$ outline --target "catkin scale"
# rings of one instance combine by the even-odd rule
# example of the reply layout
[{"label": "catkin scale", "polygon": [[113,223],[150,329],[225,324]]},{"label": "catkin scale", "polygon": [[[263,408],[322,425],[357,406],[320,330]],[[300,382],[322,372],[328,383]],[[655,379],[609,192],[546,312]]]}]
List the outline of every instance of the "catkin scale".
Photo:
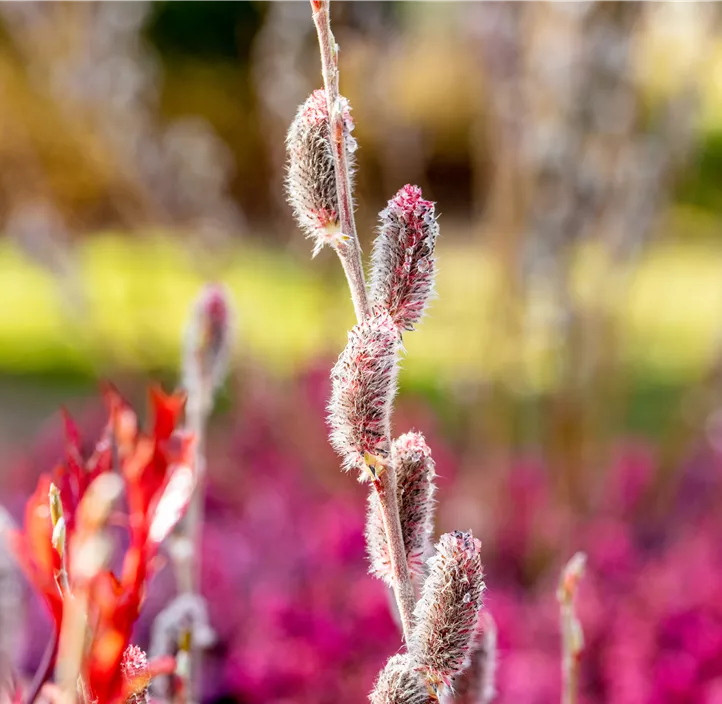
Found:
[{"label": "catkin scale", "polygon": [[388,202],[387,207],[379,214],[380,224],[378,234],[374,243],[371,262],[370,297],[372,304],[385,307],[401,330],[413,330],[423,315],[433,291],[436,269],[434,254],[436,241],[439,231],[433,203],[423,199],[421,190],[416,186],[406,185]]},{"label": "catkin scale", "polygon": [[[299,108],[289,130],[286,141],[287,155],[286,193],[296,221],[307,237],[314,240],[313,257],[317,254],[324,245],[336,246],[345,238],[341,231],[333,148],[331,140],[329,115],[325,90],[320,89],[313,92]],[[353,179],[355,142],[351,134],[353,123],[348,102],[345,98],[339,97],[340,108],[343,114],[344,140],[346,147],[349,177]]]},{"label": "catkin scale", "polygon": [[[331,372],[332,388],[327,417],[331,444],[342,458],[344,470],[370,468],[373,474],[376,462],[385,460],[388,454],[389,439],[387,435],[392,402],[396,391],[396,381],[398,370],[397,360],[400,341],[398,330],[385,310],[379,310],[349,331],[348,342]],[[368,472],[361,472],[360,481],[369,476]]]},{"label": "catkin scale", "polygon": [[424,583],[421,597],[414,612],[415,626],[409,641],[409,650],[431,682],[451,685],[454,677],[466,667],[471,650],[475,644],[477,626],[484,588],[483,575],[480,553],[481,543],[469,532],[456,531],[442,536],[436,546],[434,555],[428,561],[428,574]]},{"label": "catkin scale", "polygon": [[[433,526],[435,465],[430,450],[421,433],[409,432],[394,440],[391,447],[391,463],[395,471],[400,521],[408,567],[411,574],[418,575],[422,573],[424,560],[431,547],[430,542]],[[369,492],[366,528],[366,543],[370,566],[370,573],[392,586],[393,576],[378,492]]]},{"label": "catkin scale", "polygon": [[379,675],[369,698],[372,704],[430,704],[437,701],[435,694],[430,689],[408,653],[393,656],[388,660],[386,665]]}]

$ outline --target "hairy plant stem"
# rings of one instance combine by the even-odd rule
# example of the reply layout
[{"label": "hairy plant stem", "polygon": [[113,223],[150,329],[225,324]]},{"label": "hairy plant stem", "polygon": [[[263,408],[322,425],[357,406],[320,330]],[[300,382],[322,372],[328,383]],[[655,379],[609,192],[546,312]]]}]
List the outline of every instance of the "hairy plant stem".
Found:
[{"label": "hairy plant stem", "polygon": [[395,472],[394,467],[390,466],[382,471],[373,485],[378,495],[386,534],[393,578],[393,587],[405,641],[408,641],[413,625],[413,613],[416,601],[412,582],[409,574],[401,526],[399,518],[399,509],[397,499]]},{"label": "hairy plant stem", "polygon": [[330,0],[311,0],[314,21],[317,31],[321,55],[323,80],[327,99],[331,139],[333,150],[340,224],[345,239],[335,248],[347,278],[357,319],[360,323],[370,312],[359,244],[353,210],[353,204],[344,131],[343,111],[339,95],[338,49],[330,25]]},{"label": "hairy plant stem", "polygon": [[[196,474],[196,485],[186,515],[179,526],[174,553],[174,560],[178,593],[200,595],[201,554],[201,536],[204,517],[205,472],[205,431],[210,404],[205,388],[190,392],[186,409],[186,429],[192,433],[195,439],[194,461]],[[188,648],[188,667],[184,673],[180,673],[183,689],[189,701],[200,701],[200,673],[202,652],[191,632],[181,645],[182,649]]]},{"label": "hairy plant stem", "polygon": [[[330,25],[330,0],[310,0],[319,42],[322,65],[322,73],[328,106],[331,139],[333,147],[339,214],[344,240],[336,248],[349,284],[353,303],[358,322],[362,322],[370,313],[359,242],[355,223],[344,131],[343,114],[339,93],[338,49]],[[403,630],[404,638],[407,642],[411,631],[415,597],[406,558],[396,493],[395,470],[389,465],[373,484],[378,493],[388,545],[394,583],[394,592]]]}]

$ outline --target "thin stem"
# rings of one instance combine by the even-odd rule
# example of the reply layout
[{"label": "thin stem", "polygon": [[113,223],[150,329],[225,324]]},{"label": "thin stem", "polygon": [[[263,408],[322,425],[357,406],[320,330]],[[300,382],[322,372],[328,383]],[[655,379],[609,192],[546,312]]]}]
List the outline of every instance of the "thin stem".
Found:
[{"label": "thin stem", "polygon": [[[209,405],[202,388],[189,395],[186,414],[186,427],[195,437],[194,461],[196,469],[196,485],[186,515],[179,528],[174,559],[175,563],[177,584],[179,593],[200,595],[201,555],[201,535],[204,516],[205,472],[205,432]],[[188,656],[188,666],[183,679],[183,688],[190,701],[198,701],[200,693],[198,690],[202,653],[191,633]]]},{"label": "thin stem", "polygon": [[582,628],[575,611],[575,600],[579,583],[584,571],[587,556],[579,551],[569,561],[563,569],[557,593],[557,597],[560,607],[562,646],[562,693],[561,700],[562,704],[576,704],[578,697],[580,660],[584,647],[584,640]]},{"label": "thin stem", "polygon": [[416,601],[413,586],[409,574],[399,514],[396,491],[395,469],[390,466],[381,472],[379,477],[373,484],[379,498],[390,556],[394,592],[401,622],[404,639],[408,642],[413,624],[413,613]]},{"label": "thin stem", "polygon": [[562,612],[563,647],[562,660],[562,704],[577,704],[579,654],[570,645],[573,638],[574,620],[574,616],[571,607],[562,605]]},{"label": "thin stem", "polygon": [[[355,223],[343,120],[343,109],[339,95],[338,49],[330,25],[330,0],[310,0],[320,48],[323,78],[329,111],[331,141],[333,145],[338,204],[342,231],[346,238],[336,249],[347,278],[357,319],[360,323],[370,314],[370,310],[362,263],[360,246]],[[395,596],[404,636],[407,641],[411,631],[416,600],[406,558],[396,493],[395,472],[393,467],[387,467],[373,484],[380,501],[393,575]]]},{"label": "thin stem", "polygon": [[37,698],[44,684],[50,677],[58,647],[58,633],[54,626],[51,635],[43,654],[41,662],[33,678],[32,682],[25,700],[25,704],[33,704]]},{"label": "thin stem", "polygon": [[354,218],[350,178],[344,129],[343,110],[339,94],[338,48],[330,27],[330,0],[311,0],[314,22],[317,30],[322,64],[322,72],[329,113],[331,142],[333,147],[339,214],[342,231],[346,238],[336,249],[348,281],[357,318],[360,323],[370,312],[361,257],[361,251]]}]

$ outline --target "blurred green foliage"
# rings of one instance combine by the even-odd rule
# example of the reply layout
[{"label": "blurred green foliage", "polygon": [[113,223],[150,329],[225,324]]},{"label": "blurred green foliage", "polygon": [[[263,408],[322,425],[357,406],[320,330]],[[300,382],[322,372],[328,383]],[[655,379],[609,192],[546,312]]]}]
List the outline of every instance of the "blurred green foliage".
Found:
[{"label": "blurred green foliage", "polygon": [[265,9],[264,4],[245,1],[225,2],[207,2],[203,0],[193,0],[181,3],[166,1],[153,3],[153,11],[146,28],[146,37],[168,62],[180,56],[206,60],[223,60],[248,62],[253,38],[261,25]]},{"label": "blurred green foliage", "polygon": [[[0,371],[22,373],[58,369],[91,374],[100,373],[109,365],[142,370],[175,368],[178,364],[181,335],[189,306],[204,280],[203,269],[229,285],[238,308],[239,353],[260,360],[275,373],[285,376],[323,356],[336,356],[352,319],[352,311],[340,272],[328,277],[323,266],[313,268],[291,254],[244,244],[233,249],[221,261],[203,262],[203,255],[177,246],[172,237],[157,234],[134,240],[117,233],[88,238],[79,248],[81,298],[69,300],[63,283],[27,259],[9,240],[0,243],[0,294],[7,303],[0,308]],[[695,377],[714,359],[722,309],[722,250],[710,243],[678,243],[651,247],[631,279],[628,293],[610,314],[620,319],[622,363],[635,375],[677,384]],[[404,363],[404,382],[428,387],[498,379],[518,388],[518,379],[506,378],[502,341],[490,324],[496,273],[482,247],[451,240],[440,246],[439,298],[419,330],[404,339],[409,358]],[[553,387],[554,343],[542,326],[528,334],[524,364],[529,392]],[[577,295],[584,306],[584,283],[593,280],[593,257],[579,257]],[[542,293],[535,304],[544,309]]]}]

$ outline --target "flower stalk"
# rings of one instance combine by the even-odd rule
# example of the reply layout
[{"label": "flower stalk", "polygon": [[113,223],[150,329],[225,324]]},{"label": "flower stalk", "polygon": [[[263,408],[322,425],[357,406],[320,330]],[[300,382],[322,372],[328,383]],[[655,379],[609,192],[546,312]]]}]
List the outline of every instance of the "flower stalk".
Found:
[{"label": "flower stalk", "polygon": [[[338,47],[330,27],[330,0],[311,0],[314,21],[317,31],[321,57],[323,79],[329,118],[329,134],[334,161],[339,217],[342,236],[335,247],[347,278],[358,323],[362,324],[371,313],[362,263],[361,252],[353,211],[350,170],[346,140],[344,114],[347,107],[339,93]],[[394,581],[393,587],[400,616],[405,640],[409,639],[413,621],[413,612],[415,601],[413,586],[407,564],[396,493],[394,468],[380,465],[369,469],[377,475],[373,483],[383,515]],[[385,447],[381,448],[380,454],[388,456],[390,449],[390,426],[387,417]]]},{"label": "flower stalk", "polygon": [[416,600],[407,562],[403,536],[399,514],[399,507],[397,497],[395,471],[391,464],[381,470],[377,470],[377,479],[372,483],[379,501],[379,506],[383,519],[387,540],[393,588],[399,612],[405,641],[408,642],[413,628],[413,616]]},{"label": "flower stalk", "polygon": [[330,0],[311,0],[314,22],[316,26],[321,56],[323,78],[327,102],[330,125],[330,138],[334,160],[340,225],[344,236],[335,248],[347,278],[357,319],[360,323],[370,312],[359,243],[353,211],[350,171],[344,125],[344,104],[339,92],[338,47],[330,27]]},{"label": "flower stalk", "polygon": [[584,646],[584,640],[582,628],[576,614],[575,603],[579,583],[584,572],[586,561],[586,555],[582,552],[577,552],[563,568],[557,593],[557,598],[560,605],[561,628],[562,634],[562,704],[576,704],[578,700],[579,676],[579,665]]},{"label": "flower stalk", "polygon": [[[222,286],[208,284],[202,291],[194,303],[186,332],[182,377],[182,384],[187,394],[185,428],[195,439],[194,451],[195,485],[188,509],[172,540],[171,553],[174,563],[179,594],[200,599],[201,555],[201,541],[203,524],[206,470],[205,445],[207,422],[214,405],[215,393],[226,376],[231,342],[231,308],[229,295]],[[179,657],[187,665],[178,672],[183,688],[192,701],[199,699],[200,671],[204,639],[196,636],[193,622],[179,634]]]}]

